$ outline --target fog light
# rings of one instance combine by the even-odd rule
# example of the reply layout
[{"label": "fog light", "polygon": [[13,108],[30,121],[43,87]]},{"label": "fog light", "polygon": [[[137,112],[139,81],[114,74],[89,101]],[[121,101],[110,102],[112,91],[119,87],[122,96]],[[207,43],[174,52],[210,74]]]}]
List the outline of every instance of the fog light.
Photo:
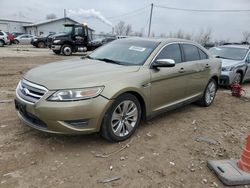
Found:
[{"label": "fog light", "polygon": [[88,120],[84,119],[80,119],[78,120],[71,120],[63,121],[68,124],[69,124],[74,127],[79,128],[83,127],[88,125]]}]

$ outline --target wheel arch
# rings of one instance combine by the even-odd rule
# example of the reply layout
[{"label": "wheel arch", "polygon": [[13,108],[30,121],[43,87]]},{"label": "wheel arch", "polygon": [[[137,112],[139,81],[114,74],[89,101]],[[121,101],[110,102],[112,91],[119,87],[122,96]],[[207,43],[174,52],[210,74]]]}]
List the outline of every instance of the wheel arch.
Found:
[{"label": "wheel arch", "polygon": [[111,99],[115,99],[120,96],[127,93],[134,95],[138,100],[141,106],[142,114],[142,120],[146,120],[147,114],[148,105],[145,94],[144,94],[137,89],[135,88],[127,88],[129,89],[125,89],[121,90],[113,95],[111,98]]}]

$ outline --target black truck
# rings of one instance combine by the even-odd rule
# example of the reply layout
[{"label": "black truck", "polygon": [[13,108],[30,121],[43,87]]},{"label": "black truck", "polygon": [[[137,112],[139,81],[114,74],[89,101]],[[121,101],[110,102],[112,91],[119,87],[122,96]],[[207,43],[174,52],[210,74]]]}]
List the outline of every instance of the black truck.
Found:
[{"label": "black truck", "polygon": [[64,24],[64,32],[54,35],[53,36],[49,38],[49,46],[53,51],[56,54],[60,54],[62,53],[63,55],[70,56],[72,53],[79,52],[91,51],[102,45],[101,43],[92,42],[93,30],[88,27],[87,25],[81,24]]}]

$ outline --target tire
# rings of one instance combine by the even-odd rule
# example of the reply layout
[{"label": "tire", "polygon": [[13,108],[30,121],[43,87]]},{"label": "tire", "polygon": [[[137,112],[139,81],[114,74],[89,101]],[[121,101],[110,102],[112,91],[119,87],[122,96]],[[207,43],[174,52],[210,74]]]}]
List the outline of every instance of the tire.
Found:
[{"label": "tire", "polygon": [[38,41],[37,47],[40,48],[45,48],[46,46],[44,42],[40,41],[39,43]]},{"label": "tire", "polygon": [[63,54],[63,55],[68,56],[70,56],[72,53],[72,49],[71,45],[66,44],[62,46],[61,50]]},{"label": "tire", "polygon": [[54,53],[58,55],[61,53],[61,52],[57,50],[53,50]]},{"label": "tire", "polygon": [[101,136],[108,140],[114,142],[122,141],[127,139],[134,133],[138,126],[140,122],[142,113],[141,110],[141,106],[138,100],[134,95],[130,94],[125,94],[121,95],[114,101],[112,105],[106,113],[103,120],[101,130]]},{"label": "tire", "polygon": [[15,39],[14,42],[14,44],[19,44],[19,41]]},{"label": "tire", "polygon": [[2,40],[0,40],[0,47],[4,47],[4,41]]},{"label": "tire", "polygon": [[218,86],[218,85],[215,79],[212,78],[208,83],[203,94],[202,98],[198,101],[197,100],[198,105],[205,107],[206,107],[210,106],[213,102],[216,95],[217,90]]},{"label": "tire", "polygon": [[234,79],[232,83],[233,84],[241,84],[242,80],[242,74],[240,72],[236,72]]}]

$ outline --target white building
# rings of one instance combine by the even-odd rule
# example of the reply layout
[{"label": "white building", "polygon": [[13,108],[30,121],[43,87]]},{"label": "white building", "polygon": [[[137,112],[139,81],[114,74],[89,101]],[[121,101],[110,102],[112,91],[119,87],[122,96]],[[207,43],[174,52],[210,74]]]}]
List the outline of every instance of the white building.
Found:
[{"label": "white building", "polygon": [[75,21],[68,17],[64,17],[66,18],[52,19],[40,22],[29,24],[24,25],[24,26],[26,33],[32,34],[36,36],[38,36],[44,34],[48,34],[52,32],[58,33],[63,31],[64,25],[65,23],[74,24],[80,24],[76,21]]},{"label": "white building", "polygon": [[32,22],[20,21],[10,20],[4,19],[0,19],[0,30],[2,30],[6,32],[10,32],[13,33],[11,32],[25,33],[25,28],[22,26],[29,24],[33,23]]}]

